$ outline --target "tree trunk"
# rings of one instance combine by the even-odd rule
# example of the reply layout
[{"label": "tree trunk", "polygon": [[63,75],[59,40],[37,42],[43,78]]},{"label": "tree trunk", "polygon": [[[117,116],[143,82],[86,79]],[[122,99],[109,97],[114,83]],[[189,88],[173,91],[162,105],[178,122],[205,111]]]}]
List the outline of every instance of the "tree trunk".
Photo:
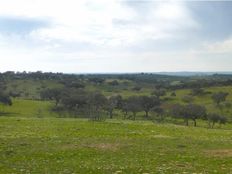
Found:
[{"label": "tree trunk", "polygon": [[149,116],[149,114],[148,116],[149,112],[150,111],[145,111],[145,116],[147,120]]},{"label": "tree trunk", "polygon": [[197,126],[196,119],[192,120],[194,121],[194,127],[196,127]]},{"label": "tree trunk", "polygon": [[212,129],[214,126],[215,122],[212,123]]},{"label": "tree trunk", "polygon": [[57,107],[59,103],[59,100],[55,100],[55,107]]},{"label": "tree trunk", "polygon": [[110,120],[111,119],[113,118],[113,110],[109,111]]}]

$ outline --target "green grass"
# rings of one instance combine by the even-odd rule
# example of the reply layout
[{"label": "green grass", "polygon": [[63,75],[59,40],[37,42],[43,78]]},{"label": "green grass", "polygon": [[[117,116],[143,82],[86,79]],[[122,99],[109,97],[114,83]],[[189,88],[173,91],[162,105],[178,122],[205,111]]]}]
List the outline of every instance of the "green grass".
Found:
[{"label": "green grass", "polygon": [[50,111],[51,106],[55,105],[51,102],[45,101],[27,100],[20,99],[16,99],[14,100],[13,101],[13,105],[11,106],[7,106],[0,104],[0,111],[3,112],[7,113],[10,115],[8,116],[21,117],[52,117],[57,116],[55,113]]},{"label": "green grass", "polygon": [[[115,112],[119,115],[113,120],[106,120],[106,122],[92,122],[85,119],[59,118],[54,112],[49,112],[53,103],[44,101],[26,100],[22,99],[15,99],[12,106],[6,106],[0,105],[0,110],[9,114],[0,116],[0,173],[4,174],[13,173],[17,174],[42,173],[56,174],[59,173],[65,174],[76,173],[127,173],[131,174],[136,173],[155,173],[220,173],[224,174],[232,173],[232,126],[230,123],[220,128],[217,124],[214,129],[207,129],[207,121],[197,120],[198,127],[189,127],[181,126],[184,120],[174,120],[168,117],[165,123],[159,124],[148,121],[135,121],[121,120],[122,116],[120,112]],[[116,87],[87,85],[86,88],[93,91],[98,89],[108,96],[115,94],[121,94],[124,98],[134,95],[150,95],[152,88],[148,87],[144,87],[141,91],[137,92],[131,90],[133,85],[129,84],[126,90],[123,85]],[[24,84],[22,81],[16,81],[17,85],[10,85],[9,89],[15,88],[19,91],[29,90],[29,98],[38,98],[38,86],[46,85],[50,86],[59,87],[55,83],[47,81],[42,83],[38,82],[28,82]],[[211,94],[199,97],[194,97],[194,103],[205,105],[210,112],[218,112],[231,118],[232,114],[232,108],[228,108],[221,110],[214,105],[211,99]],[[214,92],[224,91],[231,93],[226,100],[232,104],[232,88],[228,87],[212,87],[204,90]],[[174,103],[182,103],[181,98],[185,95],[189,94],[191,90],[176,90],[177,95],[167,102]],[[140,112],[137,119],[141,119],[144,113]]]},{"label": "green grass", "polygon": [[[209,113],[210,112],[214,112],[227,116],[231,121],[232,119],[232,107],[227,108],[226,106],[219,108],[221,107],[216,106],[215,102],[214,104],[211,97],[212,95],[214,93],[222,91],[223,92],[228,92],[229,94],[226,100],[226,102],[230,103],[232,106],[232,88],[228,86],[227,87],[223,87],[223,86],[221,87],[217,87],[205,88],[204,90],[213,93],[211,94],[209,94],[201,96],[195,96],[193,102],[194,103],[202,105],[206,107]],[[177,96],[176,97],[172,97],[171,103],[182,103],[183,105],[182,97],[191,93],[191,90],[183,89],[185,90],[177,90],[176,93]],[[220,105],[223,106],[223,103]]]},{"label": "green grass", "polygon": [[47,118],[43,119],[35,118],[28,118],[0,117],[0,173],[6,174],[11,173],[76,173],[175,173],[232,173],[232,130],[198,128],[178,126],[171,124],[155,124],[145,121],[119,121],[93,122],[81,119],[71,119]]},{"label": "green grass", "polygon": [[8,92],[12,91],[18,93],[20,93],[20,98],[26,98],[35,99],[39,99],[40,97],[40,91],[44,89],[49,87],[50,88],[58,88],[63,86],[56,81],[44,80],[11,80],[7,82],[7,90]]}]

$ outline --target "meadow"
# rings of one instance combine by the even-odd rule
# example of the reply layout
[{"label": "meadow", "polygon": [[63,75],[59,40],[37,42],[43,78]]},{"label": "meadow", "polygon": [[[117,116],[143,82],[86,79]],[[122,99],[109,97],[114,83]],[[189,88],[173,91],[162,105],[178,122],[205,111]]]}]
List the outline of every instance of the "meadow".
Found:
[{"label": "meadow", "polygon": [[156,124],[146,121],[134,121],[108,120],[104,122],[95,122],[84,119],[58,118],[34,118],[0,117],[0,160],[0,173],[29,173],[95,173],[171,173],[232,173],[232,131],[225,129],[213,129],[188,127],[171,124]]},{"label": "meadow", "polygon": [[[193,126],[192,120],[189,126],[185,126],[182,119],[174,118],[167,114],[162,122],[156,119],[148,120],[144,119],[144,112],[139,112],[135,121],[128,119],[123,119],[122,111],[116,110],[113,119],[109,119],[106,113],[105,115],[106,119],[99,121],[94,121],[87,118],[82,118],[77,115],[75,119],[70,113],[61,114],[51,111],[55,104],[54,100],[40,100],[39,94],[42,89],[48,88],[61,88],[65,85],[52,80],[12,80],[8,81],[6,90],[20,92],[22,96],[12,98],[12,106],[7,106],[0,103],[0,173],[5,174],[35,174],[39,173],[52,174],[106,173],[153,174],[159,173],[164,174],[183,173],[200,173],[204,174],[213,173],[227,174],[232,172],[232,125],[231,123],[232,107],[216,107],[211,98],[212,93],[223,91],[229,93],[226,102],[231,104],[232,100],[232,90],[231,86],[211,86],[202,88],[208,92],[204,95],[193,97],[193,103],[204,105],[209,111],[222,114],[228,118],[228,122],[224,125],[216,124],[214,128],[209,128],[207,121],[201,119],[197,120],[197,127]],[[118,94],[124,98],[128,98],[132,96],[149,96],[154,89],[153,85],[147,84],[143,84],[142,89],[137,91],[132,89],[138,84],[129,80],[119,80],[119,86],[111,86],[107,84],[113,80],[107,79],[106,83],[100,84],[85,83],[85,89],[89,91],[99,90],[107,97]],[[167,93],[160,98],[165,101],[166,106],[177,103],[184,104],[182,98],[191,93],[191,89],[175,89],[175,96],[171,96],[172,90],[167,90]],[[149,115],[155,118],[154,112]]]}]

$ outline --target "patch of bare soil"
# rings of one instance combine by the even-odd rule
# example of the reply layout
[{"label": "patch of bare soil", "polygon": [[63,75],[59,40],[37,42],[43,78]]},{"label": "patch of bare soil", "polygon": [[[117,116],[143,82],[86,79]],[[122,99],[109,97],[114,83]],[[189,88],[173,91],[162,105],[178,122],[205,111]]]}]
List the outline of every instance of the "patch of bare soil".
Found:
[{"label": "patch of bare soil", "polygon": [[216,149],[214,150],[205,150],[204,153],[209,156],[218,157],[232,157],[232,149]]}]

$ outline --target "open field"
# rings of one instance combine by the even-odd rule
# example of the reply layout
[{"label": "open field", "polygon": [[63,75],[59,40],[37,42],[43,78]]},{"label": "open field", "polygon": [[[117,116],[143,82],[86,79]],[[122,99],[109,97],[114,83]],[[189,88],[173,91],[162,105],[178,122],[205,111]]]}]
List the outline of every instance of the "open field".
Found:
[{"label": "open field", "polygon": [[62,0],[21,0],[0,0],[0,160],[0,174],[232,174],[232,9],[232,0],[221,1],[189,0],[75,0],[68,1]]},{"label": "open field", "polygon": [[170,124],[156,124],[146,121],[128,121],[112,120],[104,122],[94,122],[83,119],[42,118],[29,118],[1,117],[0,120],[0,173],[65,173],[232,173],[232,131],[223,129],[212,129],[187,127]]},{"label": "open field", "polygon": [[[169,87],[162,80],[152,84],[150,80],[143,82],[138,74],[137,80],[125,80],[105,77],[104,82],[93,82],[93,77],[72,77],[59,80],[55,79],[38,80],[31,77],[24,77],[20,80],[12,78],[5,81],[6,86],[2,85],[2,90],[7,93],[20,94],[10,96],[13,105],[4,105],[4,99],[0,106],[0,174],[32,174],[43,173],[47,174],[104,173],[154,174],[159,173],[169,174],[178,173],[196,173],[209,174],[213,173],[232,174],[232,98],[232,90],[231,85],[218,85],[218,80],[213,81],[215,86],[206,85],[200,88],[205,92],[201,95],[191,95],[193,88],[186,86],[174,89],[170,84],[181,83],[170,77]],[[181,117],[174,117],[170,111],[170,107],[176,104],[188,105],[183,99],[184,95],[192,98],[191,104],[203,106],[207,109],[207,113],[212,112],[226,117],[227,121],[226,125],[217,123],[209,129],[209,119],[202,117],[197,118],[195,128],[193,119],[189,119],[189,126],[185,126],[185,120]],[[133,122],[133,110],[141,107],[138,103],[133,106],[126,117],[122,106],[127,106],[128,99],[139,96],[156,97],[151,93],[158,89],[165,90],[164,95],[158,96],[160,102],[157,106],[164,110],[164,114],[160,115],[154,111],[150,110],[149,117],[145,118],[145,112],[140,108],[137,112]],[[100,106],[100,119],[93,120],[90,115],[84,115],[78,105],[82,103],[82,98],[85,106]],[[111,120],[107,108],[111,96],[121,95],[121,107],[115,107]],[[217,106],[212,99],[212,95],[219,92],[228,92],[227,98]],[[41,92],[54,88],[56,92],[52,98],[42,98]],[[97,91],[103,94],[97,96],[94,102],[87,105],[91,95]],[[65,100],[73,97],[74,105],[65,105]],[[61,96],[57,105],[55,96]],[[189,81],[184,79],[183,84],[188,85]],[[82,107],[91,112],[91,107]],[[111,85],[112,81],[118,85]],[[160,88],[153,87],[158,84]],[[45,94],[49,96],[51,91]],[[175,95],[171,95],[174,91]]]}]

